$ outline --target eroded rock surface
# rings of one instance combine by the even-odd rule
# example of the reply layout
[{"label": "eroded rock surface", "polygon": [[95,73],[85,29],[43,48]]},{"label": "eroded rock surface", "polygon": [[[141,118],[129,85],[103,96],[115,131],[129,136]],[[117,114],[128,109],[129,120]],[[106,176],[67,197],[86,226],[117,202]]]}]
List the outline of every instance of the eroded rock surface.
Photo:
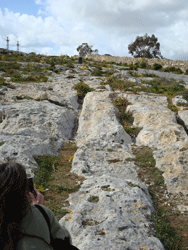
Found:
[{"label": "eroded rock surface", "polygon": [[168,190],[172,193],[178,193],[180,192],[186,195],[188,194],[188,184],[187,180],[188,176],[188,168],[187,164],[188,160],[188,142],[187,135],[183,127],[177,123],[177,120],[175,115],[172,111],[167,108],[167,98],[154,95],[140,95],[122,94],[133,104],[128,106],[127,111],[132,112],[134,119],[134,125],[137,127],[143,128],[136,138],[136,144],[140,146],[140,145],[152,147],[154,150],[154,157],[156,161],[156,167],[165,173],[163,174]]},{"label": "eroded rock surface", "polygon": [[13,157],[27,168],[34,168],[38,166],[33,157],[34,155],[53,154],[53,153],[57,154],[57,152],[61,147],[64,141],[68,140],[72,135],[72,131],[74,127],[76,116],[70,112],[67,108],[58,106],[53,104],[46,100],[39,102],[29,100],[21,103],[8,104],[0,104],[0,112],[3,116],[3,120],[0,124],[0,141],[4,142],[0,149],[0,158],[2,162],[8,157],[12,158]]},{"label": "eroded rock surface", "polygon": [[[120,124],[117,118],[118,111],[112,103],[112,99],[115,95],[109,85],[101,86],[100,81],[106,81],[106,77],[97,77],[91,76],[92,67],[87,66],[88,70],[83,70],[79,65],[75,65],[74,71],[60,65],[55,67],[63,70],[59,75],[55,74],[50,78],[51,82],[26,84],[13,83],[15,90],[4,86],[0,90],[0,161],[12,156],[28,169],[39,167],[32,156],[57,153],[62,146],[64,142],[72,138],[76,120],[79,118],[79,125],[76,140],[78,148],[73,161],[72,172],[85,177],[85,181],[78,192],[70,195],[69,200],[68,214],[60,220],[61,224],[66,226],[72,235],[74,244],[84,250],[94,249],[98,250],[109,249],[115,250],[132,249],[152,249],[159,250],[164,248],[160,241],[154,237],[154,233],[151,228],[151,214],[154,210],[152,201],[145,185],[139,181],[134,163],[127,160],[129,158],[134,158],[131,148],[133,141]],[[163,175],[169,192],[176,193],[188,194],[188,186],[187,181],[188,173],[187,164],[188,158],[187,135],[182,125],[178,125],[176,115],[168,109],[167,98],[161,96],[143,93],[139,95],[121,93],[117,91],[116,96],[126,97],[131,103],[126,110],[134,115],[134,126],[143,128],[136,138],[136,145],[151,147],[154,151],[154,155],[156,162],[156,167],[163,171]],[[73,86],[81,80],[95,90],[86,95],[80,117],[78,99]],[[142,85],[149,88],[149,84],[142,84],[143,78],[134,78],[125,70],[120,70],[121,66],[113,66],[116,70],[113,75],[119,78],[137,83],[137,89]],[[187,126],[187,110],[182,109],[177,113]],[[173,100],[174,105],[184,101],[180,96]],[[179,204],[178,210],[183,211],[187,209],[186,205]]]},{"label": "eroded rock surface", "polygon": [[117,120],[116,115],[117,111],[113,105],[110,96],[111,92],[106,92],[98,93],[92,92],[87,94],[85,98],[81,115],[80,114],[78,133],[76,141],[79,148],[76,153],[73,162],[72,171],[80,175],[84,175],[86,179],[80,189],[76,194],[71,194],[68,199],[70,204],[68,214],[60,220],[61,224],[68,228],[73,235],[74,242],[73,243],[81,249],[96,249],[100,250],[105,249],[152,249],[164,249],[160,241],[154,237],[150,225],[150,218],[151,214],[154,210],[148,191],[144,183],[139,182],[134,164],[126,161],[127,157],[132,157],[131,148],[131,138],[124,130]]}]

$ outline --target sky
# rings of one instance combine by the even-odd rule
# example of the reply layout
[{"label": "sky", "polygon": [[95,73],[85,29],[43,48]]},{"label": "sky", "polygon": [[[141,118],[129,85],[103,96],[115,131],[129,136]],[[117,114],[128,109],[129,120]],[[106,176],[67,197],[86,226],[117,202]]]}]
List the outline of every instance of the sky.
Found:
[{"label": "sky", "polygon": [[93,50],[98,49],[98,54],[102,55],[107,54],[114,56],[124,56],[133,57],[128,50],[128,45],[134,42],[137,36],[143,36],[147,33],[150,37],[153,33],[160,44],[160,51],[163,57],[174,60],[188,60],[188,0],[87,0],[5,0],[1,0],[0,5],[0,48],[6,48],[7,44],[6,40],[8,36],[10,41],[9,49],[13,50],[17,49],[17,41],[19,41],[21,52],[36,52],[37,54],[52,55],[78,55],[77,47],[83,43],[87,43]]}]

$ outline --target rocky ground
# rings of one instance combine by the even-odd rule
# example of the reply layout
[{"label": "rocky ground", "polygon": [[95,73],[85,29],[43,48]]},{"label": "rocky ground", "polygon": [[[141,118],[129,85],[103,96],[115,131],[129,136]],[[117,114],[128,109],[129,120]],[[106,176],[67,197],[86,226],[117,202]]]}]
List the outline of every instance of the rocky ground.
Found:
[{"label": "rocky ground", "polygon": [[[16,88],[0,87],[0,161],[4,161],[7,157],[14,158],[25,166],[28,172],[38,167],[34,155],[57,154],[65,141],[75,140],[78,148],[74,157],[71,172],[86,177],[79,191],[69,196],[69,213],[62,218],[59,222],[69,230],[73,238],[73,243],[79,248],[85,250],[94,249],[98,250],[109,249],[119,250],[128,249],[165,249],[159,238],[154,237],[154,231],[151,227],[151,215],[154,211],[154,205],[148,190],[149,185],[143,182],[138,178],[137,167],[129,158],[134,158],[132,147],[137,146],[147,146],[152,148],[157,168],[162,171],[168,195],[176,201],[174,209],[186,214],[188,210],[187,198],[188,194],[188,169],[187,165],[188,157],[188,145],[187,134],[183,126],[177,123],[177,115],[168,108],[167,97],[159,95],[141,92],[136,94],[131,92],[113,91],[108,84],[101,88],[100,81],[105,81],[106,77],[91,76],[92,67],[88,65],[87,70],[83,70],[81,65],[74,63],[74,70],[64,66],[59,74],[53,73],[48,82],[34,83],[10,83]],[[129,102],[126,112],[131,112],[134,118],[133,126],[141,128],[140,132],[135,139],[125,131],[118,118],[118,109],[114,106],[113,100],[119,97],[126,98]],[[95,90],[86,94],[82,106],[78,101],[77,92],[73,86],[81,80]],[[143,78],[131,76],[127,71],[114,66],[114,76],[123,79],[136,83],[141,86]],[[188,112],[186,108],[181,108],[178,112],[179,117],[183,120],[188,127]],[[173,99],[174,106],[179,102],[186,102],[180,95]],[[78,131],[74,130],[78,122]]]}]

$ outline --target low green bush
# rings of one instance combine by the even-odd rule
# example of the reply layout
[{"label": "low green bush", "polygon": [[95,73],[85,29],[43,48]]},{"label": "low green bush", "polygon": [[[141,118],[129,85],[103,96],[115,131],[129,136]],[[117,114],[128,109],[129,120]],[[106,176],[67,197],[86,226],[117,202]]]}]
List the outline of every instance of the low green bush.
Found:
[{"label": "low green bush", "polygon": [[11,81],[16,82],[46,82],[48,81],[48,77],[47,77],[43,74],[41,73],[34,76],[35,75],[31,74],[30,75],[26,77],[22,77],[22,75],[21,74],[17,72],[18,73],[14,73],[11,78]]},{"label": "low green bush", "polygon": [[162,65],[157,63],[155,63],[154,65],[153,63],[153,68],[154,70],[158,70],[162,68]]},{"label": "low green bush", "polygon": [[75,89],[77,90],[77,94],[80,99],[83,99],[87,93],[92,91],[95,89],[90,88],[88,85],[81,81],[81,82],[78,83],[74,85],[74,89]]},{"label": "low green bush", "polygon": [[6,72],[7,70],[14,69],[20,69],[21,65],[22,64],[18,64],[17,62],[12,63],[0,62],[0,71]]},{"label": "low green bush", "polygon": [[102,76],[103,75],[102,68],[99,66],[95,68],[91,73],[92,76]]},{"label": "low green bush", "polygon": [[139,64],[140,68],[146,68],[147,66],[146,62],[142,61],[144,62],[142,62]]},{"label": "low green bush", "polygon": [[167,67],[162,70],[165,72],[170,72],[178,74],[182,74],[184,72],[179,68],[175,68],[174,66],[172,67]]},{"label": "low green bush", "polygon": [[48,181],[50,180],[52,172],[54,171],[54,166],[56,166],[57,161],[59,158],[59,157],[51,155],[44,155],[40,156],[36,156],[34,157],[39,166],[39,168],[35,170],[34,175],[35,173],[34,182],[37,189],[38,187],[46,189],[48,186]]}]

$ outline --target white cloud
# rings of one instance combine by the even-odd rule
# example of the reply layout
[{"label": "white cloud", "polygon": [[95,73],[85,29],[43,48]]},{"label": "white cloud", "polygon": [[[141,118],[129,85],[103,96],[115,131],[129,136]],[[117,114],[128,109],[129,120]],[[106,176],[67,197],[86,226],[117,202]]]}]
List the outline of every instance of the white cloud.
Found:
[{"label": "white cloud", "polygon": [[42,5],[44,3],[40,0],[35,0],[35,4],[40,5]]},{"label": "white cloud", "polygon": [[188,47],[187,43],[188,35],[188,4],[187,0],[160,0],[156,1],[150,0],[89,0],[34,0],[39,9],[37,17],[25,14],[21,15],[12,11],[7,9],[3,13],[0,9],[0,46],[4,47],[6,37],[10,35],[10,45],[19,39],[21,45],[21,49],[28,50],[32,48],[38,53],[65,54],[72,55],[77,54],[76,48],[84,42],[93,45],[93,49],[98,49],[100,54],[108,53],[113,55],[122,56],[131,56],[128,53],[128,45],[135,40],[136,36],[142,36],[146,33],[149,35],[155,34],[161,45],[161,52],[164,57],[174,59],[181,57],[188,57]]}]

